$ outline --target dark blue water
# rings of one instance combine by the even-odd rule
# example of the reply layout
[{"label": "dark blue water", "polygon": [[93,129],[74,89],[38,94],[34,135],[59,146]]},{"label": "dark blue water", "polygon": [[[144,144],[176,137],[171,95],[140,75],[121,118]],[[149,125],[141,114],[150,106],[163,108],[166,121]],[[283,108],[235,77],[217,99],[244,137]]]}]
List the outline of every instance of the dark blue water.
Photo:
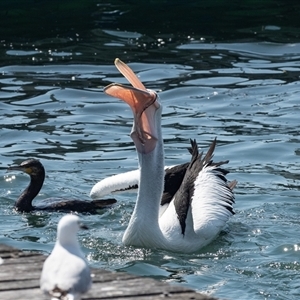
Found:
[{"label": "dark blue water", "polygon": [[[114,57],[118,57],[130,65],[147,87],[158,91],[163,107],[162,127],[165,144],[166,164],[171,165],[187,161],[190,157],[186,149],[190,138],[196,138],[200,147],[205,151],[216,136],[218,141],[214,157],[216,161],[229,159],[230,180],[237,179],[235,215],[217,240],[200,252],[193,254],[176,254],[165,251],[124,247],[121,240],[135,203],[135,193],[119,195],[117,205],[96,215],[83,214],[82,219],[90,228],[89,232],[80,233],[79,238],[92,266],[124,271],[194,288],[199,291],[228,299],[298,299],[300,292],[299,236],[300,194],[299,183],[300,156],[299,129],[300,103],[300,46],[294,33],[296,29],[290,31],[293,39],[279,42],[288,29],[268,23],[257,39],[219,41],[200,34],[180,35],[165,33],[149,34],[144,27],[127,30],[114,28],[111,23],[81,33],[60,36],[36,37],[24,41],[1,40],[0,95],[0,168],[30,157],[38,158],[44,164],[47,174],[43,189],[36,200],[54,196],[88,199],[90,190],[97,181],[111,175],[137,168],[137,159],[134,146],[129,136],[132,123],[132,114],[125,104],[103,94],[102,88],[112,82],[126,83],[113,64]],[[0,211],[1,221],[0,242],[23,249],[49,253],[55,243],[56,225],[62,214],[42,212],[19,214],[13,210],[14,202],[30,179],[26,175],[1,171],[0,182],[1,191]]]}]

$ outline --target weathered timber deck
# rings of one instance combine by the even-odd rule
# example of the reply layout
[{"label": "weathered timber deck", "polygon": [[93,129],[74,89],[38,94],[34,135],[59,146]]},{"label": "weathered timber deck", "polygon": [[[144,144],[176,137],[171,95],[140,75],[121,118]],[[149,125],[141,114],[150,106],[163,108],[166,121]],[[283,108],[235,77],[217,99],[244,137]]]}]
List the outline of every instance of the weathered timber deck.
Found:
[{"label": "weathered timber deck", "polygon": [[[167,284],[150,278],[136,276],[121,272],[113,272],[101,269],[91,269],[94,275],[92,289],[81,299],[88,300],[102,299],[133,300],[160,300],[162,299],[183,300],[193,299],[198,300],[218,300],[215,298],[204,295],[187,288],[180,286]],[[23,252],[17,249],[4,245],[0,245],[0,300],[49,300],[49,297],[45,296],[39,288],[39,279],[43,263],[46,257],[40,254],[32,252]]]}]

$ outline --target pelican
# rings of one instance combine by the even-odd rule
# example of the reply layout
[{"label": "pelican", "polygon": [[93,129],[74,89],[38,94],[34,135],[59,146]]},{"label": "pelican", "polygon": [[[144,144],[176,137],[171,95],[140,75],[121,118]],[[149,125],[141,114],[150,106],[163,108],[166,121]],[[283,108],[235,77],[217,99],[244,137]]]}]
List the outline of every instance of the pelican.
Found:
[{"label": "pelican", "polygon": [[[90,197],[93,199],[101,198],[106,196],[110,194],[115,194],[122,193],[130,191],[131,192],[136,191],[138,187],[140,176],[140,169],[130,171],[110,176],[109,176],[98,182],[94,185],[90,193]],[[160,208],[163,208],[163,204],[173,198],[173,197],[181,184],[183,179],[189,163],[184,163],[178,165],[165,167],[164,190],[162,197],[161,204]],[[190,151],[190,148],[187,149]]]},{"label": "pelican", "polygon": [[106,87],[103,91],[109,95],[121,99],[129,105],[133,113],[134,121],[131,133],[131,137],[135,145],[138,157],[139,165],[138,193],[136,203],[127,228],[123,236],[123,244],[148,248],[156,248],[185,253],[195,252],[208,244],[216,238],[228,220],[234,213],[233,209],[234,199],[233,189],[236,185],[237,181],[228,182],[225,176],[228,172],[221,167],[229,161],[215,163],[212,159],[216,143],[215,139],[204,157],[199,151],[195,140],[191,140],[191,160],[187,165],[180,186],[175,188],[175,194],[167,201],[162,202],[164,187],[165,168],[164,163],[164,149],[161,126],[162,107],[157,94],[152,90],[147,89],[128,66],[117,58],[115,64],[120,73],[131,83],[132,87],[114,83]]}]

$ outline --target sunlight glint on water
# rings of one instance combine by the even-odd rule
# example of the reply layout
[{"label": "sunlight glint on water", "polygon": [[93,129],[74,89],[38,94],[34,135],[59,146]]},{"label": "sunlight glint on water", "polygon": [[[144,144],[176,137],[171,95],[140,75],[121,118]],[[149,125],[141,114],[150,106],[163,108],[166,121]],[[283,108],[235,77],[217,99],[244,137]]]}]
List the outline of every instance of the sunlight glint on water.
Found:
[{"label": "sunlight glint on water", "polygon": [[[299,184],[299,117],[300,113],[299,90],[299,65],[288,45],[256,44],[219,44],[212,48],[208,45],[192,43],[176,47],[177,63],[143,63],[136,57],[132,56],[130,65],[138,74],[147,87],[158,90],[163,106],[163,131],[167,164],[171,165],[187,161],[190,157],[186,149],[190,138],[196,138],[201,148],[206,151],[213,138],[219,138],[214,160],[229,160],[230,179],[237,179],[239,183],[236,190],[236,213],[218,239],[200,252],[191,255],[170,253],[160,250],[138,249],[123,246],[121,240],[135,202],[135,194],[118,195],[118,204],[112,208],[95,215],[83,215],[84,221],[92,229],[87,233],[81,233],[79,237],[92,266],[129,272],[187,286],[225,299],[296,299],[300,293],[299,236],[300,225]],[[1,129],[0,168],[30,157],[39,158],[45,166],[47,174],[45,184],[38,198],[64,196],[88,199],[89,192],[94,183],[107,176],[137,168],[137,159],[133,144],[129,136],[132,122],[131,111],[122,103],[103,94],[102,87],[112,82],[125,83],[113,66],[113,61],[106,61],[99,65],[93,64],[8,65],[1,68],[0,88]],[[2,223],[0,242],[23,249],[50,253],[55,241],[56,225],[62,213],[44,213],[19,214],[12,210],[14,202],[29,180],[25,174],[3,172],[0,182],[1,188],[0,212]],[[10,56],[23,54],[10,51]],[[37,53],[26,53],[33,58]],[[267,55],[275,48],[274,55]]]}]

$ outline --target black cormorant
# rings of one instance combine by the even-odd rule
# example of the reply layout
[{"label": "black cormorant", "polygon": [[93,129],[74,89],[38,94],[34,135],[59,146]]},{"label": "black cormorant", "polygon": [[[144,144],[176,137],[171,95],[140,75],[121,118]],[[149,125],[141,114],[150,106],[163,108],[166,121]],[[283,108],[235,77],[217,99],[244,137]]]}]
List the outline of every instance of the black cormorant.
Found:
[{"label": "black cormorant", "polygon": [[22,212],[29,212],[35,210],[46,210],[86,212],[95,212],[96,210],[105,208],[112,205],[112,204],[117,203],[115,199],[94,200],[92,201],[78,200],[59,198],[49,198],[42,200],[34,206],[32,204],[33,199],[36,197],[42,187],[44,181],[45,175],[45,170],[42,164],[39,160],[35,159],[29,159],[24,161],[19,165],[15,166],[11,166],[6,170],[11,171],[16,170],[24,172],[30,176],[30,183],[27,187],[22,193],[18,199],[15,204],[15,210]]}]

